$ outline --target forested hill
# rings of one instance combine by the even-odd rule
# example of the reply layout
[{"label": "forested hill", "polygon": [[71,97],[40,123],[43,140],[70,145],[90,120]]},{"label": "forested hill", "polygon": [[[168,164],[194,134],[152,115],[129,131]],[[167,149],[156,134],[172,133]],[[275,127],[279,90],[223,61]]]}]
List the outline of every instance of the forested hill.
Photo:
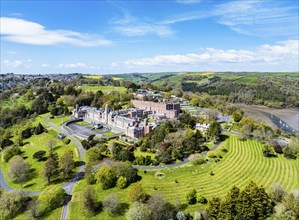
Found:
[{"label": "forested hill", "polygon": [[186,92],[189,91],[193,92],[206,93],[213,95],[219,95],[231,102],[260,105],[279,108],[288,108],[299,107],[299,72],[289,73],[277,73],[255,72],[184,72],[166,72],[164,73],[145,73],[123,74],[116,75],[118,77],[138,83],[150,83],[161,90],[164,90],[168,88],[179,88]]}]

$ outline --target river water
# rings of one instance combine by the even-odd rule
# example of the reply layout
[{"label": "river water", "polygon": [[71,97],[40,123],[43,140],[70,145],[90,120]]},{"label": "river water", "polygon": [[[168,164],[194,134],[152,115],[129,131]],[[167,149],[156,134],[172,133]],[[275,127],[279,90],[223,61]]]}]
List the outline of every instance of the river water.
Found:
[{"label": "river water", "polygon": [[280,118],[270,113],[261,111],[261,112],[269,118],[272,122],[273,123],[282,131],[285,133],[292,134],[290,133],[298,134],[299,132],[298,130],[294,128],[286,122]]}]

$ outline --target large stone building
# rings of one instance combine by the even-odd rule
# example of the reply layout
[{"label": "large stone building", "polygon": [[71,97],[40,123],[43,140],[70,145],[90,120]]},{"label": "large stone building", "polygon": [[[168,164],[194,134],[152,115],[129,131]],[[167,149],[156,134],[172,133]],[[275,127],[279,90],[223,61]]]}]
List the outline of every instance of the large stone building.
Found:
[{"label": "large stone building", "polygon": [[151,132],[156,125],[155,123],[148,123],[147,119],[142,120],[143,114],[149,114],[150,112],[142,110],[136,109],[128,109],[117,111],[110,111],[108,105],[106,105],[105,109],[99,109],[92,107],[85,106],[79,107],[77,106],[73,111],[73,115],[77,118],[82,118],[87,121],[95,123],[101,123],[109,127],[113,130],[118,131],[122,131],[126,135],[133,138],[137,138],[145,136],[147,133]]},{"label": "large stone building", "polygon": [[155,114],[159,114],[164,115],[168,118],[174,118],[178,116],[180,112],[180,104],[178,103],[173,103],[159,102],[155,102],[136,100],[132,100],[131,102],[136,108],[154,112],[152,113]]},{"label": "large stone building", "polygon": [[[76,108],[72,110],[74,117],[83,119],[90,122],[95,123],[100,123],[109,127],[113,130],[119,130],[129,137],[137,138],[142,137],[149,133],[164,119],[169,118],[173,118],[178,116],[180,109],[180,104],[168,103],[161,103],[145,101],[132,100],[132,104],[137,108],[132,108],[116,111],[111,111],[107,104],[104,109],[99,109],[92,107],[84,106],[80,107],[76,106]],[[148,118],[151,118],[151,123],[148,122]]]}]

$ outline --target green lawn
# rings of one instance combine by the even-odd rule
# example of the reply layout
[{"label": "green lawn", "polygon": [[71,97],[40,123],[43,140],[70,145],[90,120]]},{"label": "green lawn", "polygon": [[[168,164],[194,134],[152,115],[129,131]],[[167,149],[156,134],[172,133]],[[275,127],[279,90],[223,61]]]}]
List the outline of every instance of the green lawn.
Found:
[{"label": "green lawn", "polygon": [[[66,150],[72,150],[73,152],[75,161],[79,161],[80,157],[75,155],[75,151],[76,145],[72,140],[67,146],[61,141],[57,139],[57,132],[52,129],[45,124],[44,119],[49,114],[45,114],[38,117],[34,120],[29,120],[26,124],[31,123],[32,126],[38,125],[36,124],[40,122],[48,129],[49,132],[38,135],[34,135],[29,138],[24,140],[25,145],[20,148],[24,152],[22,156],[24,157],[26,162],[30,164],[31,168],[35,171],[31,175],[29,180],[23,184],[23,190],[30,191],[37,191],[41,190],[46,187],[47,181],[43,177],[43,171],[45,162],[38,162],[32,157],[35,152],[39,150],[44,150],[48,153],[48,149],[46,145],[48,141],[52,140],[56,140],[56,146],[54,149],[60,157]],[[8,168],[8,163],[4,162],[3,157],[3,152],[1,152],[0,165],[5,177],[6,182],[12,187],[17,189],[21,189],[19,184],[10,180],[7,176]],[[23,124],[14,126],[11,130],[12,130],[14,134],[25,128]],[[56,184],[63,184],[61,182]],[[14,137],[13,140],[17,137]]]},{"label": "green lawn", "polygon": [[[195,188],[199,194],[204,195],[208,200],[215,196],[224,196],[230,188],[234,185],[242,188],[252,180],[258,184],[265,186],[267,190],[271,184],[279,181],[286,190],[299,189],[299,173],[299,159],[295,160],[289,160],[280,155],[276,158],[267,158],[262,155],[262,144],[254,140],[240,141],[234,136],[229,138],[222,144],[229,150],[225,154],[218,149],[214,150],[216,155],[222,154],[223,159],[216,163],[213,158],[212,161],[202,165],[195,166],[190,163],[175,168],[160,170],[148,170],[145,174],[141,169],[138,174],[143,177],[140,182],[148,194],[153,194],[157,192],[163,193],[171,204],[178,198],[182,204],[186,203],[185,198],[186,193],[192,189]],[[70,207],[71,209],[69,219],[84,219],[80,202],[80,198],[87,183],[83,180],[76,185],[72,202]],[[112,192],[116,192],[120,197],[123,202],[127,202],[126,197],[127,189],[121,190],[117,188],[106,190],[101,190],[99,186],[93,185],[96,190],[98,198],[101,201],[107,195]],[[193,214],[196,210],[204,208],[202,204],[197,204],[186,207],[188,208],[184,211]],[[91,219],[109,219],[105,213],[100,213]],[[156,171],[165,173],[165,177],[161,178],[155,177]],[[209,175],[212,170],[216,174],[213,176]]]},{"label": "green lawn", "polygon": [[59,115],[61,116],[55,116],[54,118],[50,118],[49,121],[56,125],[58,127],[60,127],[62,123],[67,121],[71,119],[69,117],[64,115]]},{"label": "green lawn", "polygon": [[113,92],[111,91],[116,91],[122,93],[126,93],[127,89],[124,87],[108,86],[103,86],[87,85],[83,85],[79,87],[83,89],[81,90],[87,91],[91,91],[95,93],[100,90],[104,93]]},{"label": "green lawn", "polygon": [[115,135],[115,133],[110,131],[102,133],[103,136],[110,136]]}]

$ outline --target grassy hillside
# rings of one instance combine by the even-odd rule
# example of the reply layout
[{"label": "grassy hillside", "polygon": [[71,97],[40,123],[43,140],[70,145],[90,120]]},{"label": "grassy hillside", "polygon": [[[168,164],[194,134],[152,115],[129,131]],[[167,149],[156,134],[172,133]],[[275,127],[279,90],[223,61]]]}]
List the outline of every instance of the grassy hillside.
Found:
[{"label": "grassy hillside", "polygon": [[[160,170],[154,170],[145,172],[140,169],[139,174],[143,177],[140,182],[148,194],[152,194],[159,192],[165,195],[168,201],[172,203],[176,200],[180,200],[182,204],[186,203],[185,196],[187,192],[194,188],[197,190],[198,194],[204,195],[207,199],[211,199],[213,195],[223,197],[229,189],[234,185],[242,188],[252,180],[259,184],[265,186],[267,190],[271,184],[275,182],[280,182],[285,189],[290,190],[299,188],[299,181],[293,181],[299,179],[299,159],[295,160],[289,160],[280,155],[276,158],[267,158],[262,155],[262,144],[254,140],[240,141],[235,137],[229,137],[223,145],[228,149],[228,153],[223,153],[220,149],[216,149],[215,154],[224,156],[217,164],[213,159],[209,162],[203,165],[194,166],[190,163],[175,168]],[[82,193],[86,186],[86,181],[81,181],[75,186],[73,197],[70,208],[70,214],[69,219],[84,219],[80,202],[81,201]],[[96,190],[98,199],[102,201],[105,196],[113,192],[119,195],[122,202],[128,203],[126,196],[128,189],[120,190],[117,188],[107,190],[103,190],[97,185],[92,185]],[[187,207],[186,211],[192,213],[197,210],[205,207],[201,203]],[[121,217],[113,218],[102,212],[91,219],[122,219]],[[165,177],[156,177],[157,172],[165,173]],[[209,175],[212,170],[215,175],[213,176]]]}]

